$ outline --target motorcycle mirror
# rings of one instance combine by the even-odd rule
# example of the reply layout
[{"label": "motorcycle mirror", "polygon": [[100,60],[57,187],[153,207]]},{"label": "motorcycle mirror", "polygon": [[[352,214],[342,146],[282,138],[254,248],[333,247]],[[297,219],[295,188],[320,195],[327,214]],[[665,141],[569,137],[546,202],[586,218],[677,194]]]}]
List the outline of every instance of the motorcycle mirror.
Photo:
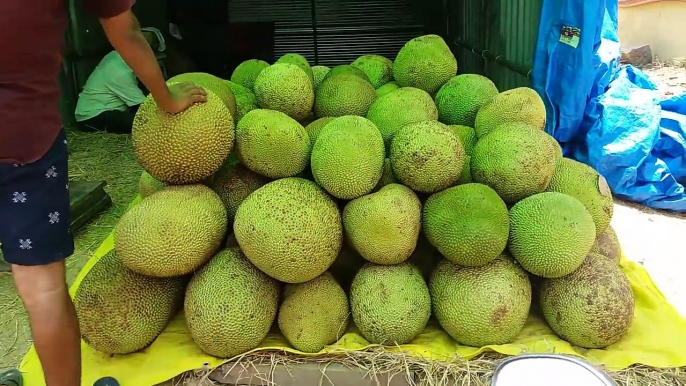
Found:
[{"label": "motorcycle mirror", "polygon": [[551,385],[560,386],[617,386],[616,382],[605,373],[583,360],[574,356],[555,354],[526,354],[509,358],[502,362],[495,370],[491,382],[491,386],[547,386]]}]

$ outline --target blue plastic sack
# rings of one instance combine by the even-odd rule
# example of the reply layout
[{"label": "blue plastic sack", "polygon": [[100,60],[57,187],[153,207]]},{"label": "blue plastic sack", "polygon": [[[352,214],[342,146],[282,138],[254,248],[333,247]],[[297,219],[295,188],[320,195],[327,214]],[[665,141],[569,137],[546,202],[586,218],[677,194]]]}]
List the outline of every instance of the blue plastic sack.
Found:
[{"label": "blue plastic sack", "polygon": [[620,50],[617,29],[617,0],[543,0],[533,77],[533,86],[542,97],[546,105],[548,116],[546,131],[559,141],[565,155],[590,165],[605,177],[614,195],[655,208],[686,212],[686,133],[686,96],[662,102],[656,87],[641,71],[629,66],[619,67]]}]

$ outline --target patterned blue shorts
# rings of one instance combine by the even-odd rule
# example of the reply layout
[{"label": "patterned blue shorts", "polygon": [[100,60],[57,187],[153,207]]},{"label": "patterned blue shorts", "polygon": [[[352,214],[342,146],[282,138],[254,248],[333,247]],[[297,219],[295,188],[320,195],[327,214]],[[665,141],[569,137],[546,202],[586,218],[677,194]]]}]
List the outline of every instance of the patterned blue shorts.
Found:
[{"label": "patterned blue shorts", "polygon": [[70,230],[71,216],[68,180],[68,157],[66,135],[62,130],[49,151],[38,161],[28,164],[0,165],[0,241],[4,258],[8,263],[27,266],[44,265],[63,260],[70,256],[74,251],[73,235]]}]

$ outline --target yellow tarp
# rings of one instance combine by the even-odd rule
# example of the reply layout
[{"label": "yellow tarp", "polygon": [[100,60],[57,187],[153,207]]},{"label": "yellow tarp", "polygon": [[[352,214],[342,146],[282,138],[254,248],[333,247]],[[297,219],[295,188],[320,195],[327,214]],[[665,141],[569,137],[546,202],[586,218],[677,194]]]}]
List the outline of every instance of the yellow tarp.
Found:
[{"label": "yellow tarp", "polygon": [[[585,350],[574,347],[558,338],[539,316],[531,315],[517,339],[511,344],[475,348],[460,345],[434,324],[430,326],[410,344],[389,350],[402,349],[415,355],[429,357],[439,360],[449,360],[455,357],[455,353],[466,359],[470,359],[485,351],[492,350],[509,356],[524,353],[566,353],[582,356],[592,363],[603,365],[610,370],[619,370],[634,364],[642,364],[658,368],[686,366],[686,322],[668,302],[656,287],[643,267],[623,258],[621,267],[627,275],[634,291],[636,301],[635,316],[631,329],[621,341],[603,350]],[[144,386],[158,384],[186,371],[199,368],[206,362],[214,367],[228,361],[205,355],[194,343],[186,327],[183,317],[178,316],[150,347],[140,352],[124,356],[109,357],[94,351],[82,342],[83,380],[82,385],[92,385],[95,380],[104,376],[115,376],[123,386]],[[20,365],[26,386],[45,385],[39,360],[32,346]],[[348,350],[361,350],[370,345],[352,325],[346,335],[337,343],[329,347],[327,351]],[[85,275],[101,256],[113,248],[113,235],[110,234],[79,274],[71,289],[72,295]],[[297,353],[280,334],[270,334],[256,351],[273,349]]]}]

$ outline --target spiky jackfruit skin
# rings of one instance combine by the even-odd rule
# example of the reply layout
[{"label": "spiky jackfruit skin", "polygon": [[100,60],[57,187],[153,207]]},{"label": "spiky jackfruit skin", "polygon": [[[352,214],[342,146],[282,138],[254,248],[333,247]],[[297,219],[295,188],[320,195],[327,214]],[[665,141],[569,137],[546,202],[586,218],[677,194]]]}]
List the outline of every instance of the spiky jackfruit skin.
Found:
[{"label": "spiky jackfruit skin", "polygon": [[228,248],[221,251],[207,264],[196,272],[188,285],[185,297],[184,311],[187,325],[193,339],[203,352],[221,358],[230,358],[256,348],[267,335],[276,317],[280,287],[279,283],[255,267],[238,248]]},{"label": "spiky jackfruit skin", "polygon": [[633,321],[635,305],[635,301],[631,286],[626,276],[617,264],[603,256],[591,253],[586,258],[579,268],[570,274],[560,278],[545,280],[541,285],[539,292],[541,309],[546,320],[555,333],[573,345],[589,349],[601,349],[619,341],[627,333]]},{"label": "spiky jackfruit skin", "polygon": [[329,123],[335,119],[335,117],[324,117],[316,120],[312,122],[305,127],[306,132],[307,132],[310,139],[311,145],[313,147],[322,129]]},{"label": "spiky jackfruit skin", "polygon": [[376,90],[377,99],[400,88],[400,87],[396,82],[392,81],[393,82],[389,82],[378,88]]},{"label": "spiky jackfruit skin", "polygon": [[[513,204],[531,195],[543,192],[548,186],[555,170],[555,150],[544,132],[522,123],[509,123],[501,125],[498,129],[479,139],[471,154],[471,175],[474,181],[487,185],[494,189],[507,204]],[[516,129],[511,128],[516,125]]]},{"label": "spiky jackfruit skin", "polygon": [[223,203],[227,211],[228,227],[232,228],[237,209],[245,198],[254,191],[271,181],[271,179],[254,172],[239,163],[231,165],[226,165],[217,172],[210,186],[219,196]]},{"label": "spiky jackfruit skin", "polygon": [[153,177],[147,172],[143,171],[141,174],[139,181],[139,192],[142,198],[144,198],[160,190],[165,186],[168,185],[158,180]]},{"label": "spiky jackfruit skin", "polygon": [[303,56],[299,54],[289,53],[284,55],[275,62],[278,63],[284,63],[293,64],[297,66],[302,70],[303,70],[313,84],[314,80],[314,77],[312,69],[307,59]]},{"label": "spiky jackfruit skin", "polygon": [[610,223],[613,214],[614,204],[611,191],[604,177],[589,165],[567,158],[559,158],[556,163],[556,167],[551,181],[546,191],[563,193],[576,198],[584,204],[593,218],[596,228],[596,237],[600,236],[606,230]]},{"label": "spiky jackfruit skin", "polygon": [[454,77],[444,84],[435,96],[436,103],[439,113],[439,120],[445,124],[454,125],[460,125],[474,127],[477,113],[481,107],[487,103],[499,93],[497,88],[491,80],[481,75],[475,74],[462,74]]},{"label": "spiky jackfruit skin", "polygon": [[610,224],[600,236],[599,235],[591,249],[591,252],[600,254],[608,258],[619,266],[621,258],[622,250],[616,233]]},{"label": "spiky jackfruit skin", "polygon": [[284,289],[284,299],[279,309],[278,320],[278,325],[284,336],[295,349],[308,353],[318,353],[326,346],[335,343],[345,334],[349,319],[350,308],[347,295],[331,273],[327,272],[314,279],[304,283],[296,284],[287,284]]},{"label": "spiky jackfruit skin", "polygon": [[393,80],[393,62],[389,59],[379,55],[363,55],[356,59],[351,65],[363,71],[367,76],[372,86],[376,89]]},{"label": "spiky jackfruit skin", "polygon": [[330,194],[340,199],[350,200],[371,192],[382,176],[385,153],[383,140],[379,131],[372,122],[362,117],[349,115],[337,118],[329,123],[322,129],[312,150],[311,163],[312,172],[316,182]]},{"label": "spiky jackfruit skin", "polygon": [[456,183],[462,172],[465,154],[458,137],[450,128],[437,121],[423,121],[418,123],[408,124],[398,131],[391,143],[390,158],[394,174],[398,180],[417,192],[426,193],[434,193],[444,189]]},{"label": "spiky jackfruit skin", "polygon": [[284,113],[275,110],[257,109],[251,111],[240,121],[236,131],[236,154],[241,163],[251,170],[262,175],[273,179],[293,176],[303,171],[307,166],[311,150],[310,139],[304,127]]},{"label": "spiky jackfruit skin", "polygon": [[250,111],[259,108],[256,97],[253,92],[249,89],[236,83],[229,81],[225,82],[234,94],[236,101],[237,108],[236,119],[236,126],[244,116]]},{"label": "spiky jackfruit skin", "polygon": [[527,273],[504,253],[487,265],[476,267],[462,267],[443,260],[432,274],[429,284],[434,314],[445,331],[457,341],[468,346],[481,347],[488,345],[504,344],[512,342],[522,329],[527,319],[531,305],[532,289]]},{"label": "spiky jackfruit skin", "polygon": [[545,106],[543,101],[536,91],[528,87],[520,87],[502,92],[490,99],[490,101],[482,106],[477,113],[474,125],[477,136],[481,138],[502,124],[508,122],[522,122],[540,130],[544,130],[546,119],[546,113]]},{"label": "spiky jackfruit skin", "polygon": [[234,147],[235,128],[231,114],[219,97],[211,91],[207,91],[207,101],[201,104],[195,104],[178,114],[170,114],[160,110],[151,94],[142,102],[135,116],[132,128],[132,145],[137,162],[155,179],[171,184],[190,184],[202,181],[215,173],[228,157]]},{"label": "spiky jackfruit skin", "polygon": [[343,232],[341,217],[337,204],[324,190],[311,181],[300,178],[292,177],[273,181],[256,190],[243,201],[236,214],[234,225],[235,236],[243,252],[258,268],[277,280],[287,283],[301,283],[311,280],[325,272],[335,260],[341,248]]},{"label": "spiky jackfruit skin", "polygon": [[482,266],[488,264],[496,258],[506,249],[509,233],[509,212],[506,205],[493,189],[481,184],[471,183],[446,189],[430,196],[424,205],[423,212],[423,229],[428,239],[441,253],[447,259],[456,264],[464,266]]},{"label": "spiky jackfruit skin", "polygon": [[571,273],[579,267],[590,250],[595,240],[595,225],[590,214],[583,204],[575,198],[561,193],[553,192],[545,192],[528,197],[517,203],[510,210],[510,231],[508,246],[510,252],[523,268],[535,275],[545,278],[555,278],[564,276]]},{"label": "spiky jackfruit skin", "polygon": [[324,80],[317,90],[315,99],[314,112],[317,117],[338,117],[348,115],[354,115],[365,117],[368,111],[370,106],[376,98],[376,94],[374,89],[371,84],[357,76],[351,75],[338,75]]},{"label": "spiky jackfruit skin", "polygon": [[234,70],[231,76],[231,81],[241,85],[252,91],[254,87],[255,80],[261,71],[270,66],[266,61],[255,59],[249,59],[238,65]]},{"label": "spiky jackfruit skin", "polygon": [[431,96],[424,91],[416,88],[401,88],[375,100],[371,105],[367,114],[367,119],[371,120],[377,127],[381,133],[388,151],[389,150],[391,142],[397,131],[408,124],[424,121],[437,120],[438,113]]},{"label": "spiky jackfruit skin", "polygon": [[391,163],[390,158],[385,158],[384,163],[382,175],[373,191],[375,192],[388,185],[394,183],[398,182],[393,173],[392,167]]},{"label": "spiky jackfruit skin", "polygon": [[301,68],[294,64],[286,63],[277,63],[261,71],[255,82],[254,92],[259,106],[263,109],[276,110],[284,113],[297,121],[303,120],[311,113],[314,103],[314,90],[312,80]]},{"label": "spiky jackfruit skin", "polygon": [[343,75],[353,75],[359,77],[364,80],[371,84],[369,77],[365,73],[365,72],[358,68],[354,66],[350,65],[339,65],[332,68],[327,74],[324,78],[324,80]]},{"label": "spiky jackfruit skin", "polygon": [[114,234],[115,247],[118,257],[126,267],[140,274],[155,277],[170,277],[186,275],[207,262],[221,245],[227,229],[227,215],[225,207],[218,195],[207,186],[196,184],[195,185],[169,186],[143,200],[125,213],[115,225]]},{"label": "spiky jackfruit skin", "polygon": [[314,90],[316,91],[319,86],[322,82],[324,78],[331,70],[329,67],[325,66],[313,66],[312,68],[314,80],[313,81]]},{"label": "spiky jackfruit skin", "polygon": [[458,66],[456,59],[441,36],[431,34],[415,38],[407,42],[399,52],[394,62],[393,69],[393,75],[397,83],[402,87],[415,87],[423,90],[434,96],[446,82],[456,75]]},{"label": "spiky jackfruit skin", "polygon": [[564,158],[563,157],[563,152],[560,143],[552,136],[548,134],[548,138],[552,144],[555,151],[555,155],[556,159]]},{"label": "spiky jackfruit skin", "polygon": [[232,90],[226,86],[226,84],[224,80],[208,73],[194,72],[192,73],[185,73],[177,75],[169,79],[168,83],[190,82],[211,91],[219,97],[228,109],[233,120],[234,126],[237,122],[237,105],[235,97]]},{"label": "spiky jackfruit skin", "polygon": [[378,191],[352,200],[347,203],[343,211],[343,222],[345,234],[350,243],[360,255],[370,262],[383,265],[397,264],[406,261],[415,249],[421,228],[422,205],[415,193],[408,187],[398,184],[391,184],[385,186]]},{"label": "spiky jackfruit skin", "polygon": [[188,281],[186,277],[166,278],[155,278],[138,274],[126,268],[117,257],[113,249],[98,260],[81,282],[74,296],[74,305],[78,319],[82,338],[92,348],[106,354],[127,354],[139,351],[149,346],[166,327],[171,318],[178,312],[182,305],[185,286]]},{"label": "spiky jackfruit skin", "polygon": [[456,183],[456,185],[461,185],[470,183],[474,182],[472,177],[471,174],[471,158],[469,155],[465,155],[465,160],[463,165],[463,169],[461,174],[460,177]]},{"label": "spiky jackfruit skin", "polygon": [[476,144],[478,140],[475,133],[475,130],[471,127],[459,125],[448,125],[455,133],[459,138],[464,150],[466,155],[471,156],[473,149]]},{"label": "spiky jackfruit skin", "polygon": [[372,343],[386,345],[399,345],[409,343],[424,330],[431,314],[431,301],[428,287],[419,269],[410,263],[405,262],[397,265],[377,265],[368,263],[359,270],[352,282],[350,294],[350,301],[353,320],[365,338]]}]

